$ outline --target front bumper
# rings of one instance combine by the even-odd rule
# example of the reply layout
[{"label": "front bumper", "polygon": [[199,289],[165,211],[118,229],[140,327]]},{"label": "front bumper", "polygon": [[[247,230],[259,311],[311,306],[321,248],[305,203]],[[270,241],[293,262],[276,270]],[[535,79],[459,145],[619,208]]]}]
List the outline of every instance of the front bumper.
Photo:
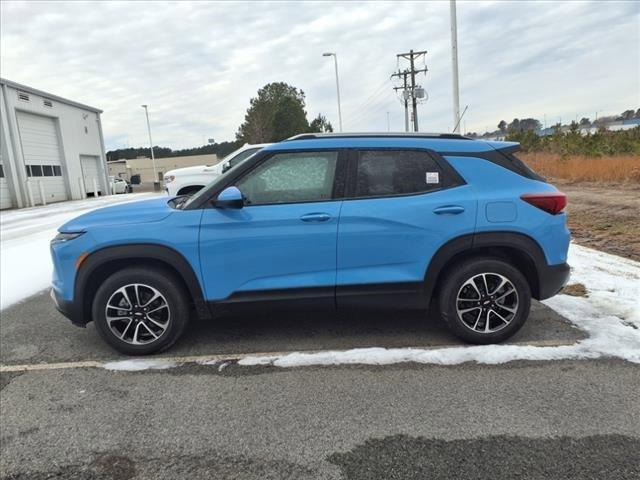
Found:
[{"label": "front bumper", "polygon": [[546,265],[538,268],[539,284],[539,296],[538,300],[543,300],[554,296],[566,285],[570,277],[570,266],[566,263],[555,265]]},{"label": "front bumper", "polygon": [[50,292],[50,295],[54,302],[56,309],[63,315],[71,321],[75,326],[86,327],[86,323],[83,319],[81,309],[77,306],[75,302],[63,299],[53,287]]}]

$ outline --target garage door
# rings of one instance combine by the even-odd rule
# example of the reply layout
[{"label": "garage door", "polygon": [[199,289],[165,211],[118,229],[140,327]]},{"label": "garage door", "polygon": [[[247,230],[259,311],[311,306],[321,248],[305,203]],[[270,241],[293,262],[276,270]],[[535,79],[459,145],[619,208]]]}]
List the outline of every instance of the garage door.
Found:
[{"label": "garage door", "polygon": [[35,204],[43,203],[40,192],[43,191],[47,203],[66,200],[68,198],[67,193],[66,181],[62,174],[62,161],[56,122],[53,118],[22,112],[17,112],[18,128],[28,179]]},{"label": "garage door", "polygon": [[105,194],[102,184],[102,176],[99,157],[95,156],[89,156],[81,155],[80,158],[83,176],[85,191],[89,196],[96,196]]},{"label": "garage door", "polygon": [[4,166],[2,161],[2,157],[0,154],[0,209],[6,209],[12,207],[12,203],[10,193],[8,186],[7,181],[4,170]]}]

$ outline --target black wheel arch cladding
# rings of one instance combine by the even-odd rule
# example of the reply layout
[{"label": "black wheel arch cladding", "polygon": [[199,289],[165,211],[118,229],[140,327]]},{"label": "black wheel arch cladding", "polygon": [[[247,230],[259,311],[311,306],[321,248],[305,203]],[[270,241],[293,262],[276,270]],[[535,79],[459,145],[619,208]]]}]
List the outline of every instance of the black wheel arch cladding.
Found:
[{"label": "black wheel arch cladding", "polygon": [[[90,254],[81,265],[77,273],[74,288],[74,300],[81,303],[80,309],[81,320],[86,323],[91,320],[91,306],[92,298],[104,277],[100,272],[107,272],[112,273],[117,270],[142,263],[153,264],[174,271],[184,285],[196,309],[198,316],[207,319],[210,315],[199,281],[189,262],[177,251],[167,246],[152,244],[130,244],[103,248]],[[95,277],[100,274],[100,278]]]}]

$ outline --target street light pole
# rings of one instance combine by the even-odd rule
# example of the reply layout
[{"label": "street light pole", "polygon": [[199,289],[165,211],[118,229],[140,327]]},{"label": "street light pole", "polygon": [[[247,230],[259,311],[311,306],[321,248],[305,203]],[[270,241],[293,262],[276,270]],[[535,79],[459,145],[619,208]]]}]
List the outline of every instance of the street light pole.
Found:
[{"label": "street light pole", "polygon": [[146,120],[148,129],[148,133],[150,145],[150,149],[152,162],[153,171],[154,185],[154,190],[159,192],[160,188],[160,183],[157,177],[156,165],[155,160],[153,149],[153,144],[152,140],[150,124],[148,112],[148,105],[141,105],[145,110]]},{"label": "street light pole", "polygon": [[336,53],[327,52],[322,54],[326,57],[333,56],[334,60],[335,71],[336,81],[337,99],[338,107],[339,127],[339,131],[342,132],[343,128],[342,126],[341,107],[340,95],[339,78],[338,70],[337,55]]}]

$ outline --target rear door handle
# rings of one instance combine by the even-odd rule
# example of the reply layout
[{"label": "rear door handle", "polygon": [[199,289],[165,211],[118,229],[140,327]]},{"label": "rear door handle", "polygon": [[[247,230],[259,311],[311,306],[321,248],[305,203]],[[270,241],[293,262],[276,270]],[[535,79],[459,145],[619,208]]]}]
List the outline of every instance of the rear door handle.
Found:
[{"label": "rear door handle", "polygon": [[300,219],[305,222],[324,222],[330,220],[331,216],[327,213],[323,213],[321,212],[319,213],[312,213],[306,214],[301,216]]},{"label": "rear door handle", "polygon": [[451,215],[456,215],[464,212],[465,211],[464,207],[457,205],[445,205],[447,206],[442,206],[438,207],[433,210],[434,213],[440,215],[446,214]]}]

